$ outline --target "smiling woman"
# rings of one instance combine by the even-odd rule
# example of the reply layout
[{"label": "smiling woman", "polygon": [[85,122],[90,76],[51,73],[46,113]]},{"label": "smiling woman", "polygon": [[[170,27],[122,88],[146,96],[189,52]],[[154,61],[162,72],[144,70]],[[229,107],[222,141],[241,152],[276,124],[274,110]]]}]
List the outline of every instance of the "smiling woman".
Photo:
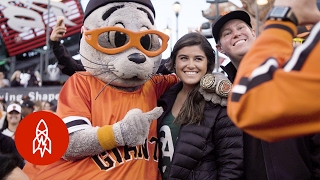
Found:
[{"label": "smiling woman", "polygon": [[175,68],[177,76],[178,76],[183,83],[185,88],[188,89],[193,89],[197,84],[200,80],[202,76],[204,76],[207,72],[207,68],[208,60],[205,55],[200,46],[196,45],[192,46],[188,46],[183,48],[179,51],[177,55]]},{"label": "smiling woman", "polygon": [[[159,162],[163,179],[169,179],[173,178],[182,179],[218,179],[217,174],[222,178],[229,179],[241,179],[243,174],[242,167],[242,134],[240,130],[234,126],[226,114],[226,108],[222,101],[215,103],[205,100],[203,95],[199,92],[201,79],[204,75],[209,74],[213,71],[215,63],[215,54],[213,49],[208,40],[202,35],[198,33],[188,33],[180,38],[175,45],[173,49],[167,65],[167,68],[177,74],[181,81],[166,92],[161,97],[158,101],[158,106],[163,106],[164,112],[158,120],[158,135],[162,157]],[[221,78],[226,78],[223,74]],[[226,96],[222,99],[226,100]],[[219,95],[213,93],[218,97]]]},{"label": "smiling woman", "polygon": [[21,107],[19,104],[13,103],[14,104],[10,104],[7,108],[7,111],[6,116],[4,121],[3,126],[1,130],[1,133],[14,139],[16,129],[20,122],[22,118],[21,111]]}]

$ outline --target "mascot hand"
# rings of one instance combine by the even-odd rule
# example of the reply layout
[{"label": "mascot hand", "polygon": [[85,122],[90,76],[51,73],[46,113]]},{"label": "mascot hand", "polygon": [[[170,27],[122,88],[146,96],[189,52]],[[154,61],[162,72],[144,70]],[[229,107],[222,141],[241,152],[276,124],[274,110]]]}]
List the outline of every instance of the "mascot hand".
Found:
[{"label": "mascot hand", "polygon": [[232,84],[231,83],[224,74],[215,72],[211,74],[207,74],[201,78],[199,91],[203,96],[206,101],[210,101],[214,103],[215,104],[220,104],[221,106],[225,106],[227,105],[227,101],[228,95],[232,88]]},{"label": "mascot hand", "polygon": [[143,145],[148,136],[149,132],[150,125],[152,121],[153,120],[159,118],[163,112],[163,111],[162,107],[157,107],[152,110],[148,112],[144,113],[139,109],[133,109],[127,112],[126,116],[120,121],[113,125],[113,129],[116,142],[120,146],[128,145],[129,146]]}]

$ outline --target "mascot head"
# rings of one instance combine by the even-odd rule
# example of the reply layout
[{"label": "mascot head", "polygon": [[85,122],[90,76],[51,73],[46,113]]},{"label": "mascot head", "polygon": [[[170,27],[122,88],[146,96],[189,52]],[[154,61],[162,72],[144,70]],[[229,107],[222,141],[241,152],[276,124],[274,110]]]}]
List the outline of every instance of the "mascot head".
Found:
[{"label": "mascot head", "polygon": [[117,88],[134,90],[146,82],[158,70],[161,59],[161,53],[167,48],[168,36],[161,32],[156,30],[155,21],[155,12],[152,4],[150,0],[90,0],[85,10],[84,21],[82,29],[82,36],[80,44],[80,50],[81,60],[86,70],[107,84]]}]

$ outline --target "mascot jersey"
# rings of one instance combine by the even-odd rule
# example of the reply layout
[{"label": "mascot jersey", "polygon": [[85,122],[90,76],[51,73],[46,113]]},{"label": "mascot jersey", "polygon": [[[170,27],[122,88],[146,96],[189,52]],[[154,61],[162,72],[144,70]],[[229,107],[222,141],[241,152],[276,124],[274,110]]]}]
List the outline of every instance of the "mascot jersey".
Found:
[{"label": "mascot jersey", "polygon": [[[170,87],[178,81],[176,75],[155,76],[144,84],[139,90],[132,92],[126,92],[107,86],[103,89],[105,83],[87,73],[76,73],[68,79],[61,91],[59,98],[57,113],[64,121],[68,127],[69,133],[79,130],[84,129],[89,126],[98,126],[111,125],[122,119],[128,111],[134,108],[139,108],[144,112],[152,110],[156,105],[157,99]],[[158,170],[158,148],[156,127],[157,123],[154,120],[150,127],[149,135],[145,145],[141,146],[131,147],[125,146],[112,149],[95,156],[72,162],[61,159],[53,164],[43,167],[41,171],[35,169],[33,171],[30,164],[25,171],[30,177],[34,176],[34,179],[41,180],[47,179],[60,180],[88,180],[93,179],[98,180],[102,179],[115,180],[137,180],[158,179],[159,175]]]}]

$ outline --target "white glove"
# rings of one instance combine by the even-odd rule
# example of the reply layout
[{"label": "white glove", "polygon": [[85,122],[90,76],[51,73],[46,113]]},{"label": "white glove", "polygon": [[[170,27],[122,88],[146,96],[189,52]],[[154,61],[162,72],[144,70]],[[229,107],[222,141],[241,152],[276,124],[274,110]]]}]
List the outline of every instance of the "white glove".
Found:
[{"label": "white glove", "polygon": [[210,101],[214,103],[215,104],[220,104],[221,106],[225,106],[227,105],[227,101],[228,95],[231,90],[232,86],[231,82],[223,75],[225,74],[215,72],[211,74],[207,74],[201,78],[200,83],[200,87],[199,91],[203,96],[206,101]]},{"label": "white glove", "polygon": [[119,146],[123,146],[126,145],[130,146],[143,145],[148,136],[151,122],[155,119],[159,118],[163,112],[163,108],[161,107],[155,107],[154,109],[148,112],[144,113],[139,109],[133,109],[127,112],[126,116],[122,120],[118,122],[113,125],[113,130],[115,138],[115,140]]}]

